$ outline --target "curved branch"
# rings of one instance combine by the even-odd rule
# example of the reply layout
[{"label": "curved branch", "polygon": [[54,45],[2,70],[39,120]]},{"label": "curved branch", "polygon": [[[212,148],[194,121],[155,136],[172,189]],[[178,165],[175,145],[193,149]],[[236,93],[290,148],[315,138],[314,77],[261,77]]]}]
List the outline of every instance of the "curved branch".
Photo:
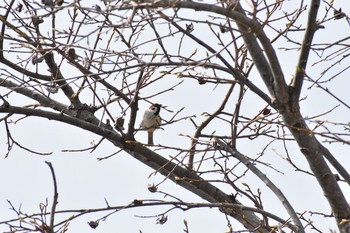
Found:
[{"label": "curved branch", "polygon": [[0,62],[25,75],[35,78],[47,81],[51,81],[51,76],[43,75],[29,71],[28,70],[17,65],[11,62],[10,60],[6,59],[3,53],[4,49],[4,38],[6,27],[8,27],[14,30],[15,31],[24,38],[30,43],[34,45],[36,44],[31,40],[31,38],[14,26],[7,21],[7,18],[11,8],[15,1],[13,1],[8,5],[8,10],[4,16],[0,15],[0,20],[2,23],[1,33],[0,38]]},{"label": "curved branch", "polygon": [[[263,30],[262,26],[255,20],[246,17],[238,1],[235,10],[230,10],[223,7],[216,6],[212,4],[201,3],[192,1],[163,0],[151,3],[140,4],[136,7],[141,8],[145,7],[154,8],[162,7],[161,8],[171,7],[174,8],[187,8],[199,11],[204,11],[213,12],[230,18],[236,21],[246,45],[260,74],[272,97],[272,99],[281,103],[287,103],[289,99],[288,88],[278,59],[274,49],[272,46],[270,41]],[[160,16],[170,22],[179,29],[174,22],[166,18],[163,13],[157,11]],[[201,41],[195,40],[200,44],[205,47],[211,52],[213,53],[212,49]],[[181,31],[193,39],[193,36],[184,30],[180,28]],[[258,38],[264,50],[266,58],[256,38]],[[250,87],[239,77],[235,77],[240,81]],[[231,68],[230,64],[226,63],[221,59],[225,64],[226,66]]]},{"label": "curved branch", "polygon": [[92,72],[87,69],[82,65],[78,62],[66,55],[65,52],[57,48],[56,47],[56,51],[64,57],[79,70],[82,74],[87,75],[91,77],[103,85],[108,89],[113,91],[116,95],[117,96],[121,98],[128,104],[130,104],[131,100],[123,93],[114,86],[109,83],[104,79],[99,76],[99,75]]},{"label": "curved branch", "polygon": [[232,155],[232,156],[236,158],[241,162],[251,171],[266,184],[266,185],[278,198],[286,210],[293,221],[294,221],[296,229],[295,232],[301,232],[299,233],[305,232],[302,224],[296,213],[291,205],[288,200],[277,186],[264,174],[255,166],[251,163],[247,157],[235,149],[231,148],[229,145],[217,138],[216,137],[216,142],[220,145],[220,149],[221,148]]},{"label": "curved branch", "polygon": [[[60,87],[67,97],[75,107],[81,107],[82,104],[78,98],[75,94],[71,86],[69,86],[62,74],[55,61],[53,54],[51,50],[47,51],[43,49],[41,45],[34,41],[25,33],[10,23],[9,23],[7,19],[8,13],[11,8],[9,8],[5,17],[0,16],[0,20],[4,23],[1,32],[2,33],[0,37],[1,39],[0,44],[1,48],[0,57],[0,61],[3,61],[11,67],[13,67],[17,70],[21,71],[22,70],[11,62],[4,58],[2,51],[3,41],[3,36],[5,33],[6,26],[10,28],[14,31],[21,37],[25,39],[28,43],[35,47],[38,47],[41,54],[44,57],[45,61],[51,72],[53,77],[50,77],[50,81],[55,81]],[[26,71],[29,75],[36,77],[33,73]],[[41,78],[45,79],[45,76],[41,76]],[[48,81],[47,79],[44,80]],[[13,2],[10,3],[13,4]]]},{"label": "curved branch", "polygon": [[[225,58],[220,55],[217,51],[203,41],[194,36],[184,29],[171,19],[162,13],[162,12],[158,11],[158,13],[162,18],[166,20],[173,25],[180,31],[185,34],[196,42],[210,51],[211,53],[216,55],[225,65],[229,70],[233,77],[243,84],[245,85],[252,91],[259,96],[270,105],[272,105],[272,103],[270,97],[264,93],[261,89],[256,86],[249,80],[239,71],[231,66],[230,63],[227,62]],[[208,4],[203,4],[206,5]]]},{"label": "curved branch", "polygon": [[225,107],[226,104],[229,98],[230,97],[235,86],[235,83],[233,83],[230,87],[222,103],[219,107],[214,113],[209,115],[209,117],[200,124],[197,128],[193,137],[191,141],[191,145],[188,164],[189,169],[193,170],[193,163],[195,154],[196,146],[198,140],[201,134],[203,129],[214,119],[220,114]]},{"label": "curved branch", "polygon": [[[238,27],[241,31],[242,36],[244,40],[248,50],[259,72],[273,99],[277,101],[276,105],[277,104],[283,104],[289,102],[289,97],[287,85],[285,81],[283,72],[276,54],[270,40],[265,33],[261,24],[260,24],[255,20],[250,19],[246,17],[244,11],[241,6],[239,2],[237,2],[236,10],[244,16],[238,17],[234,15],[230,16],[235,20]],[[258,38],[263,48],[262,50],[256,38]],[[263,50],[267,56],[264,55]]]},{"label": "curved branch", "polygon": [[[285,220],[279,217],[274,214],[261,209],[242,205],[241,204],[223,203],[193,203],[178,201],[169,201],[147,200],[136,200],[131,203],[127,205],[119,206],[110,206],[103,208],[89,209],[85,209],[59,210],[55,212],[58,214],[65,214],[69,213],[73,215],[68,218],[54,225],[57,227],[67,222],[82,216],[82,215],[99,212],[112,211],[114,213],[118,211],[135,208],[152,206],[166,206],[170,205],[183,210],[188,210],[194,208],[207,208],[205,207],[213,208],[217,208],[221,210],[232,208],[230,209],[238,208],[243,210],[255,212],[272,219],[280,223],[284,226],[288,226],[291,230],[296,231],[295,226],[290,223],[289,220]],[[22,216],[20,217],[24,220],[30,219],[39,216],[43,214],[41,213],[37,214],[34,214]],[[7,224],[18,221],[17,217],[16,219],[11,219],[0,222],[0,224]],[[46,212],[47,215],[51,214],[50,212]]]},{"label": "curved branch", "polygon": [[[134,141],[124,141],[124,138],[116,132],[104,125],[99,126],[83,120],[62,114],[35,109],[4,105],[4,103],[0,108],[0,113],[8,113],[30,115],[66,123],[94,133],[107,139],[116,146],[123,149],[126,152],[135,158],[171,180],[177,184],[197,195],[207,201],[213,203],[221,202],[226,203],[240,204],[237,200],[233,200],[227,195],[219,189],[197,175],[193,172],[174,163],[139,143]],[[253,230],[257,228],[262,232],[267,233],[271,230],[268,226],[261,226],[261,220],[252,211],[244,210],[240,208],[234,208],[225,211],[231,216],[241,223],[249,230]]]},{"label": "curved branch", "polygon": [[338,226],[341,232],[349,232],[343,230],[350,227],[350,222],[343,222],[344,219],[350,219],[350,208],[345,196],[337,182],[335,177],[332,172],[324,157],[330,157],[322,147],[320,143],[312,132],[308,127],[300,111],[295,112],[287,111],[282,114],[283,120],[295,139],[301,151],[307,160],[311,170],[315,176],[323,191],[324,195],[327,199],[329,204],[332,209],[335,219],[337,220]]},{"label": "curved branch", "polygon": [[35,100],[39,102],[42,106],[49,107],[55,110],[61,111],[65,111],[68,110],[68,106],[63,104],[48,97],[38,93],[25,87],[18,85],[8,80],[1,78],[0,79],[0,86],[10,89],[22,95]]}]

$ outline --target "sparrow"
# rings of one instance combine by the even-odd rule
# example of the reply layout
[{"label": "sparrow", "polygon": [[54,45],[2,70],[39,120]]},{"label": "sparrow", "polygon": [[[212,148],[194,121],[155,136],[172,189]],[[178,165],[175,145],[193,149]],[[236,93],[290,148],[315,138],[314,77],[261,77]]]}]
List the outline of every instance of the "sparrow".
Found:
[{"label": "sparrow", "polygon": [[148,131],[148,143],[149,145],[153,145],[153,134],[155,130],[155,129],[160,128],[161,120],[159,113],[160,113],[161,105],[159,104],[152,104],[149,108],[145,110],[143,117],[143,119],[140,125],[140,127]]}]

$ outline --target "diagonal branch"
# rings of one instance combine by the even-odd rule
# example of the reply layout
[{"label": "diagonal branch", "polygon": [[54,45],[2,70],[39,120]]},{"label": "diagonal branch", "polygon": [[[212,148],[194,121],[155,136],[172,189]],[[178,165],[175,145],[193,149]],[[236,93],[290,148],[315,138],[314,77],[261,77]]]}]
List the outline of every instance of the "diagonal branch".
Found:
[{"label": "diagonal branch", "polygon": [[252,91],[260,97],[267,103],[271,105],[271,100],[269,96],[267,95],[259,88],[249,80],[238,70],[234,68],[233,67],[224,57],[213,48],[202,40],[193,35],[184,29],[173,20],[158,10],[158,14],[164,19],[170,23],[180,31],[205,48],[213,54],[215,54],[217,58],[219,58],[222,63],[226,66],[233,77],[241,83],[245,85]]},{"label": "diagonal branch", "polygon": [[247,157],[235,149],[231,148],[229,145],[217,138],[216,137],[216,142],[220,145],[220,149],[221,148],[232,155],[232,156],[236,158],[241,162],[252,172],[265,183],[268,188],[277,196],[293,221],[294,221],[296,229],[293,230],[296,232],[301,232],[299,233],[305,232],[303,228],[303,226],[298,217],[292,206],[289,202],[288,200],[277,186],[264,174],[252,163],[251,163]]},{"label": "diagonal branch", "polygon": [[[274,101],[278,101],[274,104],[283,104],[289,102],[289,97],[287,85],[285,81],[283,72],[281,67],[279,63],[279,60],[272,45],[270,40],[265,33],[261,24],[254,20],[250,19],[246,17],[243,9],[238,1],[236,9],[242,16],[238,17],[234,15],[230,15],[236,22],[238,27],[241,31],[241,33],[251,57],[272,97]],[[261,48],[256,38],[258,39],[262,46]]]},{"label": "diagonal branch", "polygon": [[320,143],[312,132],[308,127],[303,116],[301,114],[297,109],[297,112],[291,111],[286,111],[281,114],[284,122],[292,134],[302,152],[307,160],[311,170],[315,176],[323,191],[324,195],[327,199],[331,208],[335,218],[337,221],[340,232],[350,232],[343,229],[350,229],[350,222],[345,222],[342,220],[350,218],[350,208],[345,196],[337,182],[335,177],[332,172],[332,171],[323,157],[330,158],[330,156]]},{"label": "diagonal branch", "polygon": [[[0,21],[4,22],[1,29],[0,52],[0,62],[4,62],[18,71],[23,70],[8,60],[4,58],[2,51],[3,47],[3,35],[5,35],[5,31],[6,27],[10,28],[14,31],[21,37],[23,38],[30,44],[34,47],[41,48],[39,50],[51,72],[53,77],[50,78],[50,81],[54,80],[60,87],[64,93],[71,102],[75,107],[81,107],[82,105],[78,97],[74,92],[71,86],[69,86],[56,63],[54,59],[53,51],[47,51],[44,49],[42,49],[42,46],[36,42],[24,32],[17,27],[10,23],[7,19],[8,13],[11,8],[9,8],[5,16],[5,17],[0,15]],[[28,75],[35,77],[33,73],[26,71]],[[47,81],[48,81],[44,75],[39,76]],[[12,0],[11,5],[15,2]]]},{"label": "diagonal branch", "polygon": [[[98,125],[73,117],[62,114],[36,109],[26,108],[14,106],[3,105],[0,106],[0,113],[8,113],[30,115],[66,123],[94,133],[107,139],[116,146],[122,149],[136,159],[158,172],[172,181],[202,198],[211,203],[216,203],[221,202],[226,203],[241,204],[236,200],[234,200],[228,195],[216,187],[193,172],[174,163],[139,143],[134,141],[124,141],[123,137],[103,124]],[[271,230],[268,226],[261,226],[261,219],[258,218],[253,211],[245,210],[239,207],[225,210],[226,214],[232,216],[249,230],[259,229],[260,232],[267,233]]]},{"label": "diagonal branch", "polygon": [[197,142],[202,133],[203,129],[213,120],[220,114],[221,114],[227,103],[232,93],[235,86],[235,83],[233,83],[230,87],[224,99],[219,107],[214,113],[209,115],[197,128],[193,137],[191,141],[191,145],[188,164],[189,169],[193,170],[193,165],[196,148]]},{"label": "diagonal branch", "polygon": [[[283,103],[287,103],[289,100],[288,87],[285,81],[282,69],[274,49],[272,46],[270,41],[263,30],[262,25],[257,22],[256,20],[248,18],[238,2],[234,10],[229,10],[223,7],[216,6],[211,4],[202,3],[191,1],[179,1],[165,0],[163,1],[156,1],[153,3],[138,4],[137,8],[142,8],[146,7],[151,8],[165,8],[169,7],[176,8],[186,8],[198,11],[206,11],[216,13],[230,18],[236,21],[238,27],[241,31],[243,38],[251,56],[264,82],[267,87],[272,98],[276,103],[274,104]],[[207,48],[210,52],[214,53],[211,48],[205,45],[203,41],[195,40],[194,36],[185,31],[178,28],[184,33],[193,39],[201,45]],[[169,19],[161,12],[157,11],[160,16],[170,22],[176,27],[176,23]],[[246,80],[241,80],[239,76],[235,75],[236,79],[250,87]],[[228,68],[232,66],[222,61]],[[258,39],[263,47],[263,49],[259,46]],[[219,55],[217,56],[222,60]]]},{"label": "diagonal branch", "polygon": [[350,184],[350,175],[348,172],[340,162],[335,158],[334,157],[330,151],[324,146],[320,143],[319,144],[321,149],[324,156],[328,161],[339,173],[348,184],[349,186]]},{"label": "diagonal branch", "polygon": [[10,60],[6,59],[3,53],[4,49],[4,40],[5,30],[8,28],[6,27],[10,28],[19,34],[22,38],[26,39],[29,43],[35,45],[35,44],[30,37],[13,25],[7,21],[7,18],[11,8],[15,1],[11,1],[11,2],[8,6],[8,10],[5,15],[0,15],[0,20],[2,23],[0,38],[0,63],[2,63],[25,75],[43,80],[47,81],[51,81],[51,76],[44,75],[33,72],[30,71],[11,62]]},{"label": "diagonal branch", "polygon": [[5,79],[1,78],[0,79],[0,86],[10,89],[22,95],[35,100],[39,102],[42,106],[49,107],[55,110],[60,111],[68,111],[68,106],[61,103],[48,97],[38,93],[32,90]]},{"label": "diagonal branch", "polygon": [[312,0],[310,6],[307,25],[306,30],[301,48],[299,59],[296,69],[295,76],[292,85],[294,88],[293,92],[291,94],[292,102],[295,106],[293,107],[297,107],[303,83],[304,75],[312,43],[313,38],[316,31],[318,29],[316,20],[319,7],[320,3],[320,0]]}]

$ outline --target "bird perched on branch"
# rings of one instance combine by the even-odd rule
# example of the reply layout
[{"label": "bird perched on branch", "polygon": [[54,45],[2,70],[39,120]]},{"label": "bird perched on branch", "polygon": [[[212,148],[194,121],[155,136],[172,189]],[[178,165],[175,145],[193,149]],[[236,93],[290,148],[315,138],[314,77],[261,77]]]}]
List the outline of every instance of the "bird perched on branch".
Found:
[{"label": "bird perched on branch", "polygon": [[149,145],[153,145],[153,134],[155,130],[155,129],[160,128],[161,123],[161,119],[159,113],[160,113],[161,105],[159,104],[152,104],[149,108],[145,110],[144,114],[143,119],[140,125],[143,129],[147,130],[148,134],[148,143]]}]

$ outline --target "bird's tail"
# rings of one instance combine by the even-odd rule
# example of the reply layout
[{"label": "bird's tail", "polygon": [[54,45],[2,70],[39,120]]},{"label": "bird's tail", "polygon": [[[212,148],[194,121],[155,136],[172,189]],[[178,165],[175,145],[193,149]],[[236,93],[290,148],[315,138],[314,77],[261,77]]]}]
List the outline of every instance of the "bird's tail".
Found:
[{"label": "bird's tail", "polygon": [[153,134],[154,130],[148,130],[148,143],[149,145],[153,145],[154,144],[153,141]]}]

